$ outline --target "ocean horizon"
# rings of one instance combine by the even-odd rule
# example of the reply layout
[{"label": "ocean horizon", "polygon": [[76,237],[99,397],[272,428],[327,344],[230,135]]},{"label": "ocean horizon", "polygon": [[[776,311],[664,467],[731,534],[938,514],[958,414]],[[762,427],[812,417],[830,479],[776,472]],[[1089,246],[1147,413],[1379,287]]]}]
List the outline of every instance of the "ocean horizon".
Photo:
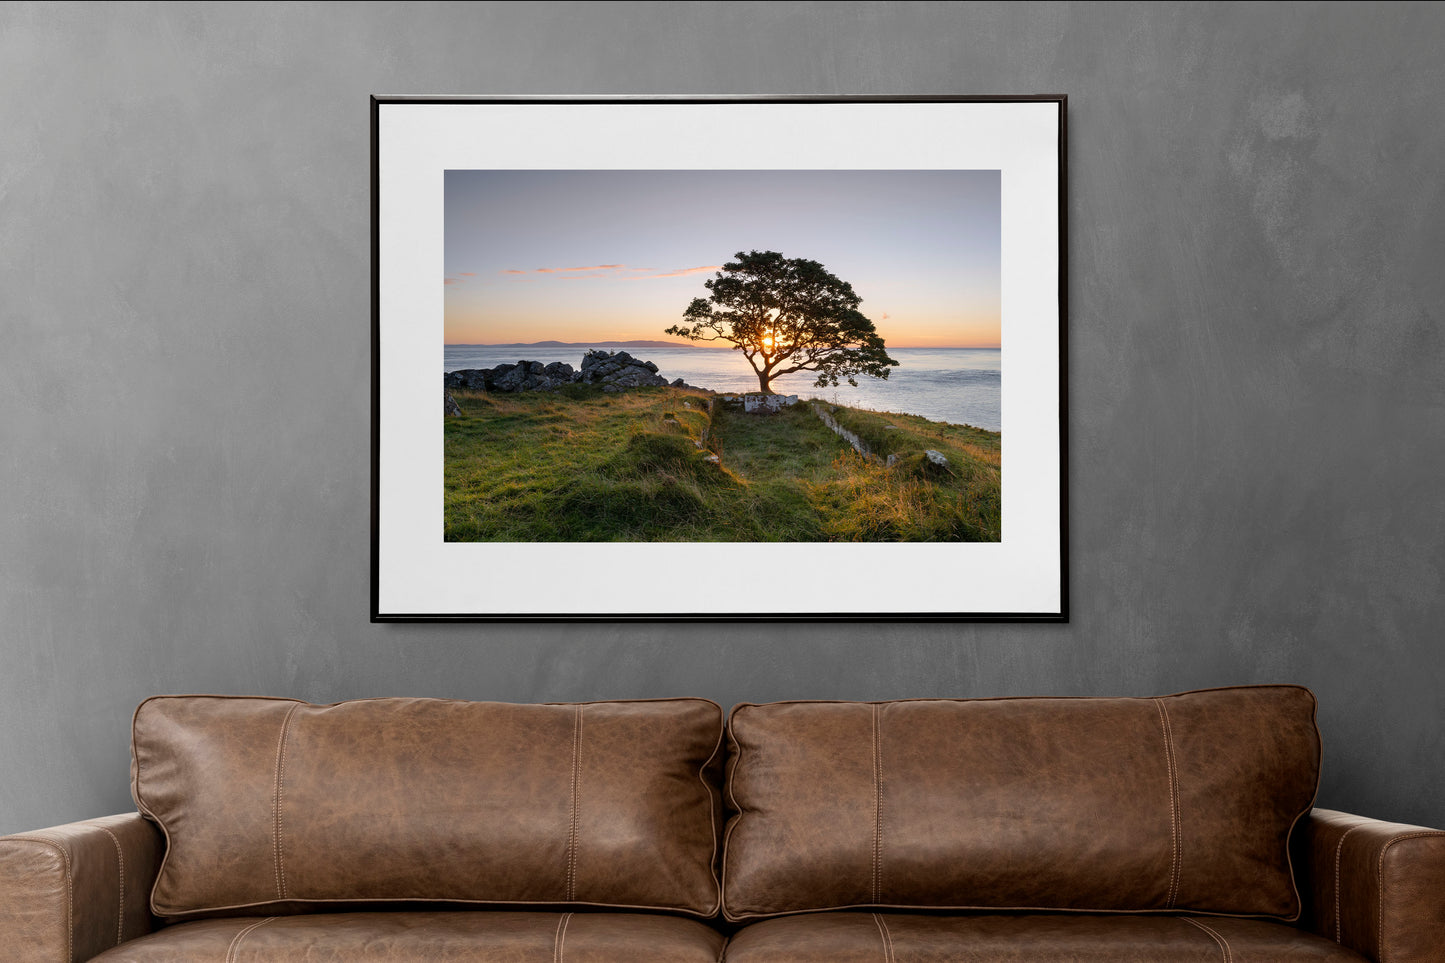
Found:
[{"label": "ocean horizon", "polygon": [[[773,391],[858,408],[916,415],[933,420],[1000,431],[1001,348],[888,348],[889,355],[900,363],[885,380],[859,375],[857,388],[840,379],[839,387],[814,387],[815,373],[801,372],[772,379]],[[743,356],[734,350],[685,345],[620,347],[618,341],[600,341],[587,344],[480,345],[448,344],[444,346],[444,372],[472,368],[488,368],[524,360],[547,364],[558,360],[579,369],[583,355],[592,347],[626,351],[634,357],[653,362],[669,381],[682,377],[687,384],[723,393],[759,390],[758,379]]]}]

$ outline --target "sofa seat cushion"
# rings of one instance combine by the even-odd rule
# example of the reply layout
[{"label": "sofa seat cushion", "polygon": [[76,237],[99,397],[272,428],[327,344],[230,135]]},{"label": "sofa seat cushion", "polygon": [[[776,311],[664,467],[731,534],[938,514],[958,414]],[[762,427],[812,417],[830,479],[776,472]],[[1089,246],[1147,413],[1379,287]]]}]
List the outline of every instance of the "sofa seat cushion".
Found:
[{"label": "sofa seat cushion", "polygon": [[946,916],[848,911],[775,918],[746,926],[728,943],[727,963],[1054,963],[1065,959],[1077,963],[1367,963],[1359,954],[1281,922],[1198,916],[1056,914],[962,915]]},{"label": "sofa seat cushion", "polygon": [[93,963],[283,963],[447,963],[453,961],[512,963],[631,963],[643,959],[667,963],[717,963],[725,938],[705,923],[679,917],[626,913],[478,911],[374,912],[213,919],[177,924],[124,944],[93,959]]}]

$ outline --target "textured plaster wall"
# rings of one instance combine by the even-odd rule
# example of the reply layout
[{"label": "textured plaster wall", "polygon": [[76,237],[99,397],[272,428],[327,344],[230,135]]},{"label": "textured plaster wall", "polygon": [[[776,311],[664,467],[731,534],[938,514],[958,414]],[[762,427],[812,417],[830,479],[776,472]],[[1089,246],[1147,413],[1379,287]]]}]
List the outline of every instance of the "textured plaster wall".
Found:
[{"label": "textured plaster wall", "polygon": [[[1445,825],[1445,344],[1444,7],[1424,4],[58,4],[0,5],[0,785],[0,833],[127,809],[127,725],[134,704],[154,692],[268,693],[323,701],[392,693],[522,701],[698,694],[720,701],[1024,694],[1153,694],[1228,683],[1293,680],[1317,690],[1326,749],[1321,804],[1397,819]],[[369,339],[368,94],[567,93],[1068,93],[1070,97],[1072,621],[1069,625],[369,625],[368,615]]]}]

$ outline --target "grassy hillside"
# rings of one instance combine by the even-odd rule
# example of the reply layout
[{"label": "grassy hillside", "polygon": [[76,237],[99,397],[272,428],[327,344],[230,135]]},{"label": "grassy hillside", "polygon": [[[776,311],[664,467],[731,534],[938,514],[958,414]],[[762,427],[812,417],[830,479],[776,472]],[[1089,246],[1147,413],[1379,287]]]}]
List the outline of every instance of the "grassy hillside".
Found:
[{"label": "grassy hillside", "polygon": [[[445,419],[445,538],[449,541],[672,541],[999,540],[999,434],[972,428],[833,406],[823,409],[879,455],[900,454],[894,467],[860,456],[802,403],[774,415],[750,415],[702,393],[670,388],[646,388],[611,395],[592,387],[574,386],[560,391],[511,394],[452,392],[464,415]],[[922,450],[934,449],[947,456],[948,466],[934,465]]]}]

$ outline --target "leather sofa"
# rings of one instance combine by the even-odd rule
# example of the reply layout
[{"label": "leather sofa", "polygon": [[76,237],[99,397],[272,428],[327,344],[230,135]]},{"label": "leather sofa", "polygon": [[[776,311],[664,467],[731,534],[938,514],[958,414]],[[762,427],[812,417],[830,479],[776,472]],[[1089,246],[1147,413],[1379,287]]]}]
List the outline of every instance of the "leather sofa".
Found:
[{"label": "leather sofa", "polygon": [[287,699],[162,695],[140,705],[132,727],[132,791],[139,811],[0,838],[0,956],[15,963],[503,961],[550,963],[947,963],[975,961],[1424,963],[1445,960],[1445,833],[1312,808],[1321,760],[1313,694],[1296,686],[1247,686],[1154,698],[938,700],[740,704],[726,721],[716,703],[691,699],[529,706],[422,699],[359,700],[324,707]]}]

